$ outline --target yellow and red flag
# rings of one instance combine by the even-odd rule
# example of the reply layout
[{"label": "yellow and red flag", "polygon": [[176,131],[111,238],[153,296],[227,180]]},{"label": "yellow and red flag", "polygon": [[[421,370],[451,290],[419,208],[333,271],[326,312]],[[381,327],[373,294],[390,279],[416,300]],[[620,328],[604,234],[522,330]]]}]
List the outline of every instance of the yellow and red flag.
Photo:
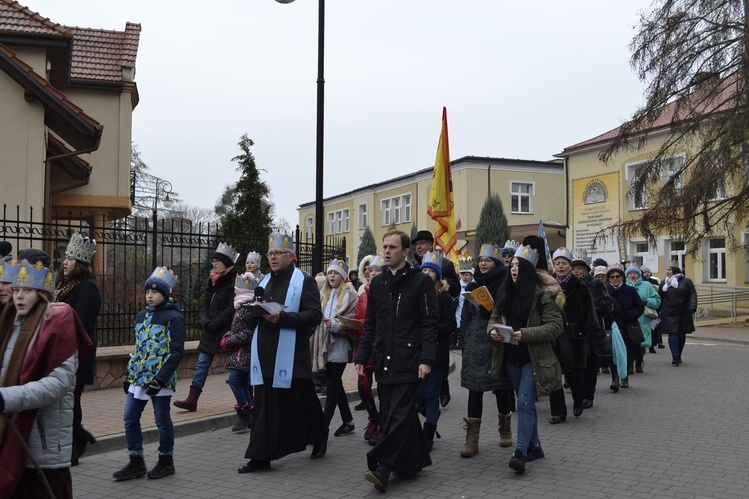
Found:
[{"label": "yellow and red flag", "polygon": [[435,241],[445,254],[454,264],[458,266],[458,258],[460,254],[457,249],[457,239],[454,207],[452,198],[453,194],[450,166],[450,159],[446,107],[443,108],[441,132],[438,145],[430,191],[427,213],[436,222],[435,233]]}]

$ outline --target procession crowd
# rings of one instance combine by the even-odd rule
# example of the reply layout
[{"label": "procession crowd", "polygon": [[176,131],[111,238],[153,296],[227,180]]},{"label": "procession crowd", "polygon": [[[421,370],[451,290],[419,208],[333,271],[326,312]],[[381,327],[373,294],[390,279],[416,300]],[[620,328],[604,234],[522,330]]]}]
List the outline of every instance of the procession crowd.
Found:
[{"label": "procession crowd", "polygon": [[[144,286],[145,308],[133,318],[133,351],[128,362],[123,417],[129,461],[112,475],[118,481],[144,477],[159,479],[175,474],[172,407],[196,412],[215,355],[227,351],[228,383],[236,401],[233,432],[250,434],[239,473],[258,473],[271,468],[271,462],[312,446],[311,459],[325,457],[332,422],[338,412],[333,437],[341,437],[357,430],[341,377],[348,363],[356,366],[361,404],[354,409],[367,410],[368,422],[362,436],[370,445],[364,479],[386,492],[391,476],[413,475],[430,465],[442,408],[450,402],[448,375],[451,349],[462,352],[460,386],[469,391],[464,420],[466,435],[460,456],[467,459],[479,452],[479,436],[484,414],[484,394],[490,391],[496,408],[500,447],[515,447],[507,465],[517,473],[525,473],[528,463],[545,457],[540,438],[536,404],[548,394],[552,425],[565,423],[568,417],[566,387],[572,400],[572,415],[577,418],[593,407],[599,374],[611,373],[611,392],[629,388],[633,374],[645,372],[645,354],[658,353],[667,334],[673,367],[681,366],[686,334],[693,332],[697,298],[693,282],[671,261],[661,282],[633,260],[612,264],[560,246],[547,258],[546,242],[537,235],[499,245],[489,243],[477,248],[476,260],[461,256],[457,267],[435,250],[432,233],[420,230],[414,238],[394,229],[383,235],[381,254],[367,256],[352,271],[345,260],[332,259],[324,273],[312,278],[297,268],[294,240],[282,232],[270,233],[267,257],[269,272],[262,274],[263,254],[250,250],[240,270],[238,250],[220,242],[211,258],[212,269],[205,286],[198,360],[186,398],[172,402],[185,343],[185,321],[172,294],[179,278],[167,267],[156,267]],[[96,439],[83,427],[82,389],[93,382],[97,320],[102,298],[90,269],[96,242],[74,233],[59,272],[52,270],[49,255],[38,249],[21,250],[14,259],[10,245],[0,241],[0,414],[0,497],[73,497],[70,468]],[[158,461],[148,470],[139,420],[150,400],[159,432]],[[326,393],[324,408],[317,394]]]}]

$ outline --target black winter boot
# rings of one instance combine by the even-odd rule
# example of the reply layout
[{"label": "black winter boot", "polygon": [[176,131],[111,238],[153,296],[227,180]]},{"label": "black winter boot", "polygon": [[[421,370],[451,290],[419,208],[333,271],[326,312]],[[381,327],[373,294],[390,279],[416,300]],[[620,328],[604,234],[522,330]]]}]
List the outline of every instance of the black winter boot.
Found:
[{"label": "black winter boot", "polygon": [[157,463],[147,474],[148,478],[153,479],[158,479],[163,478],[167,476],[175,474],[175,470],[172,455],[159,455],[159,459]]},{"label": "black winter boot", "polygon": [[424,435],[427,441],[427,448],[430,453],[433,447],[436,430],[437,426],[433,424],[429,423],[424,423],[423,430]]},{"label": "black winter boot", "polygon": [[130,462],[123,468],[113,474],[113,478],[117,481],[122,481],[129,480],[133,478],[141,478],[146,475],[146,469],[143,457],[136,455],[130,455]]},{"label": "black winter boot", "polygon": [[619,392],[620,382],[617,372],[615,367],[611,369],[612,382],[610,386],[610,389],[615,393]]}]

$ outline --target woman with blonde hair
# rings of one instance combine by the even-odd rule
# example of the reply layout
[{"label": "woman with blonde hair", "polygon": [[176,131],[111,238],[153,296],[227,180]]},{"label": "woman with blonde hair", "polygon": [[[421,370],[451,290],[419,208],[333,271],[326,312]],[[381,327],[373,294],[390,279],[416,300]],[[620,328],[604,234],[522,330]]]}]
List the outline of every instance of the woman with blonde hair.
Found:
[{"label": "woman with blonde hair", "polygon": [[347,285],[348,267],[345,261],[332,259],[328,268],[325,281],[321,290],[321,305],[324,319],[316,329],[311,340],[312,368],[313,373],[324,371],[327,392],[324,415],[328,424],[332,421],[336,406],[338,407],[343,423],[334,433],[336,437],[353,432],[355,427],[342,380],[342,376],[347,364],[353,362],[353,355],[359,331],[345,325],[337,318],[355,319],[358,305],[358,297],[352,287]]}]

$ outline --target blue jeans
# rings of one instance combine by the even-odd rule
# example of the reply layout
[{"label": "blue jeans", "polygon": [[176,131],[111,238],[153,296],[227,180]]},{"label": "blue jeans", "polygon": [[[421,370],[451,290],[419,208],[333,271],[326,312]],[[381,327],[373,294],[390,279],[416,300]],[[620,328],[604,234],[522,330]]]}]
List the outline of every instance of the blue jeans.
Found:
[{"label": "blue jeans", "polygon": [[252,399],[249,387],[249,373],[241,370],[229,369],[228,383],[235,397],[238,406],[243,406],[246,404],[252,405]]},{"label": "blue jeans", "polygon": [[191,386],[202,390],[206,382],[208,373],[215,355],[201,352],[200,351],[197,363],[196,364],[194,377]]},{"label": "blue jeans", "polygon": [[[143,411],[148,401],[136,399],[132,393],[128,393],[124,410],[124,422],[128,451],[130,455],[143,456],[143,439],[140,420]],[[174,451],[174,428],[170,413],[170,406],[171,396],[157,396],[151,398],[153,406],[155,421],[159,431],[159,445],[158,450],[160,455],[172,455]]]},{"label": "blue jeans", "polygon": [[426,412],[425,422],[436,425],[441,415],[440,400],[441,389],[445,368],[435,366],[427,376],[419,385],[417,392],[417,404],[422,412]]},{"label": "blue jeans", "polygon": [[517,449],[526,454],[528,449],[529,444],[540,445],[540,441],[538,435],[538,425],[536,407],[536,387],[531,363],[527,363],[521,366],[509,363],[505,363],[506,370],[517,395],[518,432],[517,443]]}]

